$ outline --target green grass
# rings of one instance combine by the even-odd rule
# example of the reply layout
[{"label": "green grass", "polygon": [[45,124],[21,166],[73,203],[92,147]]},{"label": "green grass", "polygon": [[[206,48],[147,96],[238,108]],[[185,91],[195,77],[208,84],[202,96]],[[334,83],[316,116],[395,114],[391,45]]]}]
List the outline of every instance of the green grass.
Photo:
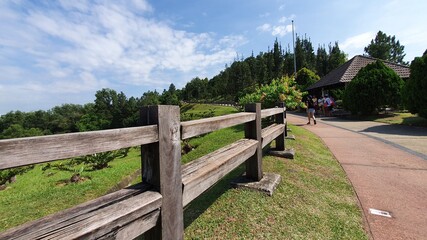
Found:
[{"label": "green grass", "polygon": [[419,115],[409,113],[407,112],[396,112],[394,113],[388,114],[374,119],[374,121],[379,122],[391,124],[398,124],[403,125],[416,126],[427,127],[427,119],[417,116]]},{"label": "green grass", "polygon": [[48,170],[44,174],[41,169],[44,164],[36,165],[34,169],[22,175],[18,175],[15,183],[9,184],[6,190],[0,191],[0,231],[16,226],[28,221],[37,219],[42,217],[90,200],[103,195],[123,179],[124,176],[130,175],[140,168],[141,165],[139,149],[132,149],[129,153],[128,157],[116,159],[110,163],[111,167],[96,171],[82,172],[83,176],[91,179],[75,184],[64,184],[63,182],[72,176],[72,172]]},{"label": "green grass", "polygon": [[229,181],[245,171],[242,167],[234,171],[207,192],[190,204],[185,211],[185,239],[369,239],[363,229],[362,218],[353,190],[338,162],[316,136],[302,128],[292,127],[293,133],[297,137],[297,141],[287,141],[288,147],[293,147],[296,151],[295,160],[287,160],[269,156],[263,158],[263,171],[279,173],[283,179],[271,198],[261,193],[239,189],[230,189]]},{"label": "green grass", "polygon": [[405,125],[412,126],[427,127],[427,119],[421,117],[416,114],[412,114],[408,112],[392,112],[388,113],[385,113],[376,115],[368,116],[359,116],[355,117],[353,116],[348,118],[359,120],[370,121],[380,122],[383,123],[392,124]]},{"label": "green grass", "polygon": [[182,114],[186,116],[193,115],[198,118],[197,116],[201,116],[206,115],[212,113],[213,116],[218,116],[240,112],[237,108],[229,106],[212,105],[206,104],[184,104],[181,108],[181,114]]}]

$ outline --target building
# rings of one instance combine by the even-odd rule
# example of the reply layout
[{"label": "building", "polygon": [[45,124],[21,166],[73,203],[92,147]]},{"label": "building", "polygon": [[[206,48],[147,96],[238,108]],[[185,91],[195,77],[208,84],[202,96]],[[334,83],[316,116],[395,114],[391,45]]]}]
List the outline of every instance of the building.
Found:
[{"label": "building", "polygon": [[[312,85],[307,88],[306,90],[313,94],[322,95],[329,90],[341,88],[342,89],[354,78],[361,68],[365,67],[369,64],[374,62],[379,59],[366,56],[357,55],[339,67],[333,70],[323,77],[318,81]],[[392,69],[404,80],[410,77],[410,70],[408,66],[406,66],[383,60],[384,64]]]}]

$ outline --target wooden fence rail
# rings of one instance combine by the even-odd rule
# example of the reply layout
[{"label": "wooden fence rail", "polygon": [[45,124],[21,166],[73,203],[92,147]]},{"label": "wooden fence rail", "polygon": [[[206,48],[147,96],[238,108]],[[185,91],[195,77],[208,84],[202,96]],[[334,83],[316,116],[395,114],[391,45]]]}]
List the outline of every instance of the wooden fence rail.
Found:
[{"label": "wooden fence rail", "polygon": [[[246,177],[254,181],[259,181],[263,178],[262,163],[262,149],[272,141],[276,140],[276,150],[284,150],[284,137],[286,133],[285,107],[282,103],[276,108],[261,110],[261,105],[258,103],[245,106],[245,112],[180,123],[178,106],[154,106],[144,107],[141,112],[142,127],[129,128],[16,139],[0,140],[0,170],[16,167],[46,162],[141,145],[142,183],[115,192],[66,210],[14,228],[0,234],[1,239],[131,239],[144,234],[144,239],[183,239],[183,208],[193,200],[238,166],[246,163]],[[245,124],[245,138],[228,145],[191,162],[181,166],[181,140],[240,124]],[[261,118],[275,116],[275,123],[261,130]]]}]

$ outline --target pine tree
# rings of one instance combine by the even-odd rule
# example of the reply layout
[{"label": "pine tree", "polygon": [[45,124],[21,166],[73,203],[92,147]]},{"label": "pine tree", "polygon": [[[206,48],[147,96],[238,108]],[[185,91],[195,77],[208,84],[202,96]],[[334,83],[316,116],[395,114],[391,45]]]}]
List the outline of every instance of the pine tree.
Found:
[{"label": "pine tree", "polygon": [[381,31],[378,31],[376,38],[371,40],[370,44],[363,49],[370,56],[376,58],[393,62],[401,64],[407,65],[407,62],[403,61],[406,54],[404,54],[404,46],[401,46],[399,40],[396,41],[395,36],[389,36]]}]

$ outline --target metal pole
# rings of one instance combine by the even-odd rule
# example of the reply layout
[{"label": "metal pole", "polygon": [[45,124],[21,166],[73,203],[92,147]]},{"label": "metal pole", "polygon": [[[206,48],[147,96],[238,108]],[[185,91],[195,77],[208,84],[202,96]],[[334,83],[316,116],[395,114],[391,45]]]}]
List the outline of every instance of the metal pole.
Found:
[{"label": "metal pole", "polygon": [[292,19],[292,28],[293,44],[294,60],[294,77],[296,78],[297,71],[296,68],[296,57],[295,44],[294,29],[294,22]]}]

